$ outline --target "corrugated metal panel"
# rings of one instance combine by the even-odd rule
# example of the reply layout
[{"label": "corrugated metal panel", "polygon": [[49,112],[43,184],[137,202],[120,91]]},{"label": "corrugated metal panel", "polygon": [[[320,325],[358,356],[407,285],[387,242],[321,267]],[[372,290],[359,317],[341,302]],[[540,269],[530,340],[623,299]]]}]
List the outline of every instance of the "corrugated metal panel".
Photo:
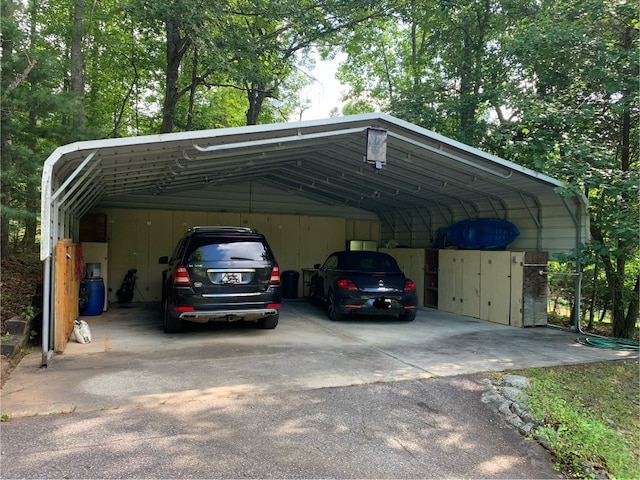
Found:
[{"label": "corrugated metal panel", "polygon": [[[526,248],[536,248],[544,244],[542,231],[546,226],[547,212],[560,210],[565,232],[555,232],[569,243],[554,242],[554,247],[565,251],[575,246],[577,240],[586,238],[586,202],[583,198],[564,200],[553,190],[562,184],[555,180],[389,116],[381,114],[368,114],[317,121],[268,125],[78,143],[58,149],[47,161],[43,178],[43,258],[51,254],[51,239],[75,234],[76,218],[96,205],[138,208],[187,208],[244,211],[341,215],[347,218],[380,218],[385,236],[415,245],[427,245],[438,230],[462,219],[485,216],[524,219],[518,227],[525,232],[522,238],[536,238],[536,242],[527,242]],[[387,163],[380,171],[364,162],[368,127],[387,130]]]}]

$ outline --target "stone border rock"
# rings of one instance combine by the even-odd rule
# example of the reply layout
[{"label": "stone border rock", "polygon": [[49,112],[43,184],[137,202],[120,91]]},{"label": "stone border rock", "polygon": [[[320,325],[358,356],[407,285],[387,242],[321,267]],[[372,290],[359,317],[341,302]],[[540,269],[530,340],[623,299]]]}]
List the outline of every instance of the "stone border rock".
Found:
[{"label": "stone border rock", "polygon": [[[524,436],[531,436],[544,448],[553,454],[554,453],[546,437],[536,433],[536,427],[541,426],[542,422],[534,418],[528,409],[528,396],[526,392],[531,386],[529,379],[519,375],[506,374],[501,377],[504,384],[496,384],[490,379],[486,378],[481,381],[485,386],[485,391],[480,399],[484,403],[491,404],[502,415],[506,422],[515,428]],[[606,471],[597,468],[590,462],[582,462],[581,468],[584,476],[598,480],[607,480],[609,476]]]},{"label": "stone border rock", "polygon": [[6,321],[5,326],[7,333],[11,338],[0,342],[1,370],[1,377],[0,386],[4,385],[4,383],[10,372],[21,360],[29,343],[31,336],[31,332],[37,324],[42,322],[42,310],[37,310],[32,318],[27,320],[20,316],[16,316]]},{"label": "stone border rock", "polygon": [[[534,433],[535,428],[542,424],[534,418],[527,407],[528,396],[526,392],[531,386],[528,378],[518,375],[504,375],[502,378],[504,385],[496,385],[489,379],[483,379],[482,383],[486,386],[486,390],[482,395],[481,401],[484,403],[492,404],[508,423],[514,427],[523,435],[530,435]],[[550,449],[548,444],[545,439],[537,439],[545,448]]]}]

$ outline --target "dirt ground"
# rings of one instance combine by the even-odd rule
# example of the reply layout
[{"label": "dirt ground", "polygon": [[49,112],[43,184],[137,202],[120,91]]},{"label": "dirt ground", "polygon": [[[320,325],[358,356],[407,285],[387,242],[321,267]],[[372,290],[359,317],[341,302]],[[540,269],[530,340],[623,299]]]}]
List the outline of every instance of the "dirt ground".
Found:
[{"label": "dirt ground", "polygon": [[9,258],[3,258],[1,262],[0,287],[0,303],[1,323],[0,334],[5,335],[5,322],[15,316],[20,314],[24,311],[25,307],[32,304],[32,298],[36,292],[37,286],[42,283],[42,264],[39,259],[37,252],[16,254]]},{"label": "dirt ground", "polygon": [[[6,335],[5,322],[13,317],[21,314],[27,306],[32,305],[33,299],[37,286],[42,283],[42,266],[37,251],[16,254],[9,258],[2,258],[0,269],[0,335]],[[25,352],[18,352],[11,358],[4,355],[0,356],[1,374],[0,386],[4,384],[12,369],[20,360]]]}]

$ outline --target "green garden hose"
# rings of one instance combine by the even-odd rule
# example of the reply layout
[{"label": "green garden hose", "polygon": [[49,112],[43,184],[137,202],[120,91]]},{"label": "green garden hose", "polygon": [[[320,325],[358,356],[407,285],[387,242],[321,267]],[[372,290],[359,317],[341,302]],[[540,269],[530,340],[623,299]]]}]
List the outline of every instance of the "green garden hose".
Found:
[{"label": "green garden hose", "polygon": [[589,337],[582,339],[576,339],[577,342],[582,344],[601,348],[605,348],[619,350],[629,350],[636,351],[640,350],[640,342],[628,339],[618,338],[590,338]]}]

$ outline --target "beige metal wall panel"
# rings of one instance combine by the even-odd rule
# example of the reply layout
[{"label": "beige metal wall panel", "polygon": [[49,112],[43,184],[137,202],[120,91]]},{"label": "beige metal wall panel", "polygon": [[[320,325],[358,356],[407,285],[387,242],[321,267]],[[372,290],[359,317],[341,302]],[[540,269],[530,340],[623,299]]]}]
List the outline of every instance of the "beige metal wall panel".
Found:
[{"label": "beige metal wall panel", "polygon": [[512,251],[510,268],[511,272],[511,289],[510,312],[510,321],[512,326],[519,327],[523,327],[523,274],[524,270],[523,268],[525,253],[518,251]]},{"label": "beige metal wall panel", "polygon": [[206,221],[200,223],[200,225],[215,226],[241,226],[241,217],[240,213],[230,212],[225,212],[211,211],[206,214]]},{"label": "beige metal wall panel", "polygon": [[321,262],[331,253],[345,249],[346,242],[345,233],[345,224],[346,220],[344,218],[328,217],[324,217],[326,220],[323,225],[319,225],[319,228],[327,228],[324,232],[326,239],[326,250]]},{"label": "beige metal wall panel", "polygon": [[511,253],[504,251],[497,252],[493,251],[484,251],[480,252],[481,262],[480,311],[480,318],[491,322],[509,325],[510,321],[511,285]]},{"label": "beige metal wall panel", "polygon": [[248,213],[241,214],[241,218],[239,226],[251,228],[255,229],[259,231],[264,234],[267,238],[271,235],[272,223],[272,215],[268,214]]},{"label": "beige metal wall panel", "polygon": [[466,251],[459,251],[459,256],[462,270],[461,283],[457,288],[461,292],[459,308],[455,311],[466,316],[480,318],[480,251],[472,250]]},{"label": "beige metal wall panel", "polygon": [[[205,225],[208,223],[207,212],[202,212],[182,211],[178,210],[173,212],[173,219],[172,228],[174,244],[181,238],[188,229],[194,226]],[[168,253],[169,255],[172,251]]]},{"label": "beige metal wall panel", "polygon": [[381,248],[377,250],[388,254],[395,258],[401,268],[407,277],[414,281],[416,285],[418,296],[418,305],[424,305],[424,273],[425,253],[424,249],[398,248]]},{"label": "beige metal wall panel", "polygon": [[275,255],[281,270],[299,270],[309,265],[302,265],[300,259],[300,217],[289,215],[273,215],[272,220],[274,221],[268,241]]},{"label": "beige metal wall panel", "polygon": [[119,209],[115,209],[108,212],[108,228],[109,236],[108,240],[109,246],[109,283],[106,289],[106,294],[109,298],[110,303],[117,303],[116,291],[119,289],[123,279],[128,270],[132,268],[138,268],[136,251],[137,247],[137,227],[138,227],[136,210]]},{"label": "beige metal wall panel", "polygon": [[147,262],[147,272],[144,282],[136,282],[136,288],[133,301],[160,302],[161,298],[162,280],[162,272],[166,269],[166,265],[162,265],[158,263],[159,256],[170,255],[175,246],[175,242],[168,233],[172,229],[168,229],[167,218],[171,218],[170,212],[155,210],[148,210],[146,225],[147,229],[147,248],[146,254]]},{"label": "beige metal wall panel", "polygon": [[[242,226],[242,214],[235,212],[217,212],[218,222],[213,225],[226,226]],[[211,225],[211,222],[206,224]]]},{"label": "beige metal wall panel", "polygon": [[335,251],[344,250],[346,241],[345,236],[345,219],[328,217],[314,217],[300,216],[300,262],[303,267],[310,267],[317,263],[322,263],[328,255]]},{"label": "beige metal wall panel", "polygon": [[326,247],[317,237],[318,233],[311,226],[311,217],[305,216],[299,216],[299,237],[300,241],[299,250],[299,258],[303,268],[310,267],[316,263],[320,263],[324,260],[323,256],[326,251]]},{"label": "beige metal wall panel", "polygon": [[362,220],[346,220],[346,240],[368,240],[375,241],[379,246],[380,242],[380,223]]},{"label": "beige metal wall panel", "polygon": [[136,287],[132,301],[139,302],[144,301],[144,292],[141,297],[140,292],[148,291],[149,281],[151,276],[149,270],[150,266],[149,261],[149,229],[151,221],[149,219],[150,211],[145,209],[136,210],[137,216],[135,252],[133,254],[135,258],[135,267],[137,270],[136,277],[137,275]]},{"label": "beige metal wall panel", "polygon": [[438,300],[438,309],[452,313],[456,311],[457,305],[459,302],[456,291],[456,277],[461,276],[461,265],[457,256],[457,250],[440,249],[439,251]]}]

